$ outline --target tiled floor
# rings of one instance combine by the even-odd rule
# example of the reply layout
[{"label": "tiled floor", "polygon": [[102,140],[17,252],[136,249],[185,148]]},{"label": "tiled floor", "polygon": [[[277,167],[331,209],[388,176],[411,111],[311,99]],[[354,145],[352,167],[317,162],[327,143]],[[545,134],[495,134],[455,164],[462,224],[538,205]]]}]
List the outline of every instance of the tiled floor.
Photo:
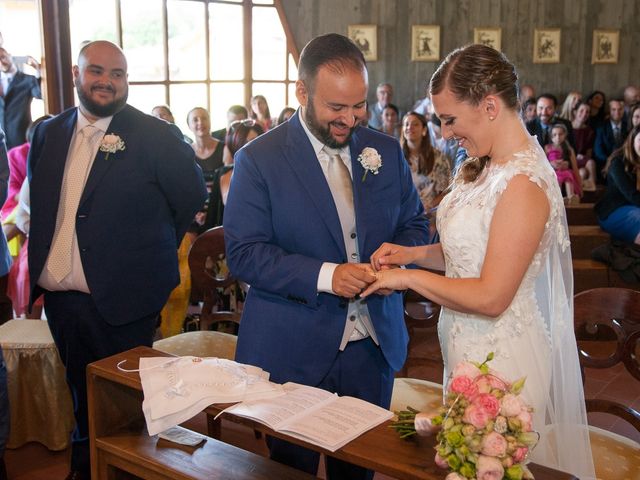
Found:
[{"label": "tiled floor", "polygon": [[[58,452],[51,452],[39,444],[33,443],[14,450],[7,450],[5,456],[10,480],[63,480],[68,470],[68,451]],[[587,397],[600,396],[617,400],[640,410],[640,383],[629,375],[621,364],[606,370],[587,369],[586,374],[585,392]],[[222,435],[224,441],[260,454],[267,454],[263,439],[257,440],[251,431],[246,428],[230,422],[223,421]],[[415,356],[438,358],[439,348],[435,328],[414,330]],[[607,415],[599,414],[590,414],[590,423],[606,429],[610,429],[640,442],[640,435],[623,421],[612,419]],[[432,361],[422,366],[416,366],[409,369],[408,376],[425,379],[442,383],[442,365]],[[205,416],[201,414],[189,422],[187,426],[203,433],[207,430]],[[374,480],[389,480],[389,477],[377,474]],[[324,479],[322,470],[319,475]]]}]

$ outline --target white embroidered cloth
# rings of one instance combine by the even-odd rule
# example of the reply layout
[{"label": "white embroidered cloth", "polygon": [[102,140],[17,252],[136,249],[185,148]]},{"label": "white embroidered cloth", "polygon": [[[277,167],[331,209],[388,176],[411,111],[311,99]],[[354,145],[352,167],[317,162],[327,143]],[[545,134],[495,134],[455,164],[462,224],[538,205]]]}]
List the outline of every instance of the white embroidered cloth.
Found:
[{"label": "white embroidered cloth", "polygon": [[142,407],[149,434],[154,435],[179,424],[191,418],[213,403],[229,403],[275,397],[283,394],[282,386],[269,381],[269,373],[257,367],[242,364],[226,359],[185,356],[176,358],[158,357],[140,358],[140,375],[144,396]]}]

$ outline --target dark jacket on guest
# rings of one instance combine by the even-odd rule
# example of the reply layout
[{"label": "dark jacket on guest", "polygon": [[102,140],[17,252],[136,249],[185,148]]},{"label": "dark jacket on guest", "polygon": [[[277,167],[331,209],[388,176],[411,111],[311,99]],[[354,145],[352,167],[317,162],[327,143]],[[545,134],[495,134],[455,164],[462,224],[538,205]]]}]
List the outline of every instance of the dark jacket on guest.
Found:
[{"label": "dark jacket on guest", "polygon": [[638,191],[635,176],[625,171],[623,159],[623,155],[621,154],[613,158],[607,174],[607,187],[603,198],[595,205],[594,209],[596,214],[600,220],[604,220],[617,209],[626,205],[632,205],[640,207],[640,191]]},{"label": "dark jacket on guest", "polygon": [[620,125],[620,133],[618,141],[616,141],[611,123],[610,121],[607,121],[596,130],[596,136],[593,153],[596,161],[600,168],[604,167],[608,158],[615,149],[619,148],[623,144],[628,132],[628,129],[626,124],[623,120]]},{"label": "dark jacket on guest", "polygon": [[546,135],[543,127],[539,118],[536,118],[527,122],[526,127],[529,133],[536,136],[540,145],[543,147],[547,144],[551,142],[551,129],[553,125],[560,123],[565,125],[568,133],[567,140],[575,151],[575,141],[571,122],[556,116],[551,119]]},{"label": "dark jacket on guest", "polygon": [[6,136],[6,144],[7,150],[26,142],[26,131],[31,121],[31,103],[33,98],[42,98],[40,84],[40,80],[32,75],[28,75],[19,71],[16,72],[7,89],[3,97],[0,97],[0,126],[4,129]]}]

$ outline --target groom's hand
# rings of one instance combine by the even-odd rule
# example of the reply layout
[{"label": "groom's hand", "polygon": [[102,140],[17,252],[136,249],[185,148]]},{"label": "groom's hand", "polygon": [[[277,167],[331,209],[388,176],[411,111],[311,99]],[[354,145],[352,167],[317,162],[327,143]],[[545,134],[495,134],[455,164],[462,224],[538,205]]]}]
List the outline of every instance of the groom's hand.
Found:
[{"label": "groom's hand", "polygon": [[366,264],[355,264],[348,263],[338,265],[334,271],[332,279],[332,289],[335,294],[341,297],[352,298],[359,294],[370,284],[376,280],[376,278],[370,266]]}]

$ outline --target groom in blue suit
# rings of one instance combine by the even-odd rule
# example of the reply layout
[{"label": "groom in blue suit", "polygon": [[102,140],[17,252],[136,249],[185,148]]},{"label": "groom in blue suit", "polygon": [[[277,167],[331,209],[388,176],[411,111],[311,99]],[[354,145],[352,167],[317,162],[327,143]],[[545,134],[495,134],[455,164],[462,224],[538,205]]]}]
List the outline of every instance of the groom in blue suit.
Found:
[{"label": "groom in blue suit", "polygon": [[171,125],[141,112],[126,104],[128,88],[126,59],[119,47],[107,41],[95,41],[83,47],[72,73],[81,106],[66,111],[39,126],[35,132],[28,160],[31,195],[31,226],[28,257],[31,281],[32,301],[44,293],[44,305],[52,335],[66,369],[67,379],[73,394],[76,426],[73,436],[70,480],[90,479],[86,378],[86,364],[140,345],[151,345],[159,313],[173,288],[179,283],[177,248],[195,214],[205,202],[206,192],[200,168],[196,165],[194,152]]},{"label": "groom in blue suit", "polygon": [[[389,407],[394,374],[404,363],[408,338],[403,319],[402,294],[394,292],[360,301],[358,293],[376,278],[368,266],[369,256],[384,242],[397,242],[404,245],[422,245],[427,239],[427,227],[421,203],[412,183],[410,171],[397,141],[374,130],[358,127],[365,117],[368,82],[365,61],[359,49],[345,36],[330,34],[313,39],[301,53],[296,95],[302,107],[288,122],[254,140],[236,154],[234,172],[224,218],[227,259],[230,270],[238,278],[251,285],[244,308],[235,360],[263,367],[275,382],[293,381],[360,398],[385,407]],[[318,466],[318,454],[273,438],[268,440],[272,458],[315,474]],[[329,458],[327,469],[328,478],[371,478],[372,472]]]}]

